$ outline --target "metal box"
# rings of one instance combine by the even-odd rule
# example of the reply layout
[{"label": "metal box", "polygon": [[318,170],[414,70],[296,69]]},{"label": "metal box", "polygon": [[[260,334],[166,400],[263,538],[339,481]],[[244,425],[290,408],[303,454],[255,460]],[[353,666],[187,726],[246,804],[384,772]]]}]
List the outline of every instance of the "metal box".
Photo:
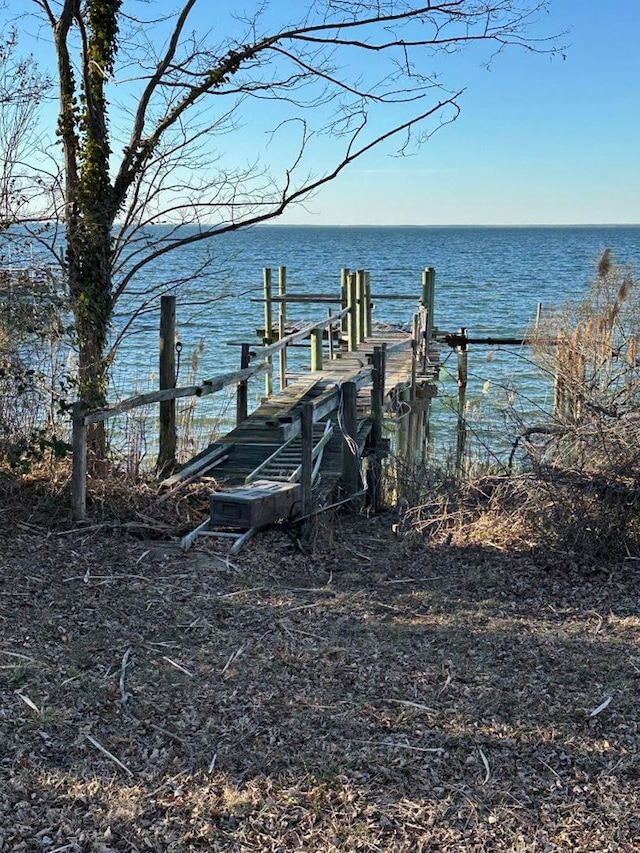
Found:
[{"label": "metal box", "polygon": [[212,525],[245,528],[264,526],[293,516],[299,511],[301,486],[297,483],[287,483],[265,480],[257,480],[250,485],[236,488],[227,491],[214,493],[210,496],[210,521]]}]

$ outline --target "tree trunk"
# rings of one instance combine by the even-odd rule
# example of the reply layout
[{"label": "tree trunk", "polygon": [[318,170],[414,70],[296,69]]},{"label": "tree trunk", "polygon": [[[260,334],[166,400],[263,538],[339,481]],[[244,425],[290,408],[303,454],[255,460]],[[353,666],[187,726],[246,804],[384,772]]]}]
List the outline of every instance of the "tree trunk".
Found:
[{"label": "tree trunk", "polygon": [[[73,306],[78,344],[78,395],[85,407],[91,409],[104,407],[107,403],[108,361],[105,355],[107,338],[111,317],[111,281],[110,260],[111,246],[110,223],[89,224],[89,216],[80,223],[76,221],[69,231],[67,254],[69,265],[69,283]],[[89,466],[95,472],[102,470],[106,455],[105,427],[102,421],[90,427],[87,438]]]}]

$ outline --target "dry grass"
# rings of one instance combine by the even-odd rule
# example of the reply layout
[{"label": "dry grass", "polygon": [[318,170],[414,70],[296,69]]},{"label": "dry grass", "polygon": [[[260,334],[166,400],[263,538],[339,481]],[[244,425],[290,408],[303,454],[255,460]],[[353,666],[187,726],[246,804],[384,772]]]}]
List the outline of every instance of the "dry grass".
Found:
[{"label": "dry grass", "polygon": [[[393,536],[380,520],[323,520],[313,556],[304,556],[280,530],[261,535],[230,563],[223,546],[207,540],[185,555],[168,539],[153,542],[99,529],[71,532],[62,520],[47,526],[34,509],[23,515],[4,502],[0,612],[0,734],[3,770],[0,779],[0,850],[99,851],[533,851],[635,851],[640,833],[639,740],[640,622],[634,560],[583,573],[579,561],[548,556],[544,563],[524,552],[479,545],[430,547]],[[169,527],[180,515],[165,505]]]},{"label": "dry grass", "polygon": [[465,481],[454,490],[435,491],[430,499],[408,510],[401,521],[401,529],[409,536],[424,537],[433,545],[445,543],[462,546],[481,544],[502,551],[526,551],[553,560],[569,560],[577,566],[588,567],[613,560],[640,556],[640,491],[632,485],[614,481],[603,475],[588,476],[580,471],[553,468],[535,473],[506,476],[488,475]]}]

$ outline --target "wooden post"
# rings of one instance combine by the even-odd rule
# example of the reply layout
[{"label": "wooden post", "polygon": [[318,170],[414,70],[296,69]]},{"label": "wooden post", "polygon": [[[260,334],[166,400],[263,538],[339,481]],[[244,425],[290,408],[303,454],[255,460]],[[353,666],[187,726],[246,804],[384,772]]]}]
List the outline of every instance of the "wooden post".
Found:
[{"label": "wooden post", "polygon": [[[263,275],[264,320],[264,333],[263,342],[266,347],[272,343],[272,325],[273,321],[272,306],[272,277],[270,268],[263,268]],[[268,371],[265,375],[265,394],[267,397],[271,396],[273,388],[272,372]],[[271,356],[267,356],[267,361],[270,365],[272,361]]]},{"label": "wooden post", "polygon": [[[278,332],[280,340],[286,335],[286,303],[285,299],[287,287],[286,266],[279,267],[278,282],[278,294],[281,300],[278,309]],[[287,352],[286,347],[281,349],[278,355],[279,361],[279,377],[280,391],[287,387],[286,373],[287,361]]]},{"label": "wooden post", "polygon": [[[248,413],[248,380],[243,380],[237,384],[236,403],[236,426],[246,420]],[[250,348],[248,343],[242,343],[241,348],[240,370],[249,368],[250,358]]]},{"label": "wooden post", "polygon": [[85,422],[85,409],[82,402],[75,402],[72,408],[72,477],[71,481],[72,501],[72,513],[74,521],[83,521],[86,517],[87,462],[87,430]]},{"label": "wooden post", "polygon": [[[465,341],[457,347],[457,369],[458,403],[457,437],[456,448],[456,471],[459,477],[463,472],[464,466],[464,458],[466,442],[466,419],[465,415],[466,403],[466,394],[468,370],[468,351]],[[461,328],[459,333],[461,337],[466,338],[466,328]]]},{"label": "wooden post", "polygon": [[[279,352],[279,380],[280,390],[287,388],[287,348],[285,345]],[[279,340],[282,340],[286,336],[285,321],[281,315],[279,318],[279,326],[278,330],[279,336]]]},{"label": "wooden post", "polygon": [[[329,360],[334,360],[335,356],[334,341],[334,326],[332,321],[330,322],[327,328],[328,334],[328,340]],[[332,317],[332,312],[331,308],[327,308],[327,313],[328,319],[331,321]]]},{"label": "wooden post", "polygon": [[426,355],[428,357],[431,340],[433,335],[434,323],[435,301],[435,280],[436,272],[434,268],[428,267],[423,271],[422,282],[422,301],[427,313],[426,319],[425,338]]},{"label": "wooden post", "polygon": [[365,272],[365,309],[364,332],[365,339],[370,338],[372,333],[372,313],[371,290],[370,272]]},{"label": "wooden post", "polygon": [[[349,288],[349,279],[350,271],[346,268],[342,268],[341,273],[341,310],[344,310],[349,304],[349,298],[348,294]],[[342,316],[340,330],[344,335],[348,335],[348,315]]]},{"label": "wooden post", "polygon": [[382,503],[382,468],[381,459],[383,412],[383,396],[382,392],[383,384],[382,372],[383,368],[383,355],[381,346],[375,346],[373,351],[372,364],[372,380],[371,405],[372,425],[369,440],[371,452],[368,457],[368,489],[369,503],[375,513],[380,512]]},{"label": "wooden post", "polygon": [[321,371],[323,366],[323,329],[316,329],[311,332],[311,371]]},{"label": "wooden post", "polygon": [[300,474],[301,496],[301,512],[302,516],[306,516],[311,512],[312,506],[313,434],[313,405],[310,401],[303,404],[301,411],[301,465]]},{"label": "wooden post", "polygon": [[399,394],[399,399],[402,405],[400,417],[398,418],[396,435],[397,455],[407,461],[409,454],[409,420],[411,408],[409,400],[410,392],[405,386]]},{"label": "wooden post", "polygon": [[[159,342],[159,391],[174,388],[176,384],[175,338],[176,318],[176,299],[174,295],[162,295],[161,300],[161,308]],[[157,473],[161,477],[171,473],[176,464],[177,433],[176,428],[176,400],[160,401],[159,432],[159,453],[156,466]]]},{"label": "wooden post", "polygon": [[419,456],[418,450],[419,430],[419,414],[417,410],[416,399],[416,359],[418,343],[419,315],[414,313],[413,320],[412,347],[411,374],[409,393],[409,400],[410,412],[408,420],[407,459],[410,464],[416,464]]},{"label": "wooden post", "polygon": [[357,337],[358,345],[365,340],[365,318],[366,314],[365,293],[365,270],[358,270],[356,274],[356,291],[357,313],[356,317]]},{"label": "wooden post", "polygon": [[347,495],[352,495],[360,490],[360,466],[357,442],[358,423],[357,416],[357,387],[355,382],[346,382],[341,385],[342,401],[342,415],[344,435],[344,441],[342,447],[342,485]]},{"label": "wooden post", "polygon": [[351,272],[348,277],[348,290],[347,303],[349,310],[347,318],[348,351],[352,352],[356,351],[358,347],[357,312],[357,307],[356,274]]}]

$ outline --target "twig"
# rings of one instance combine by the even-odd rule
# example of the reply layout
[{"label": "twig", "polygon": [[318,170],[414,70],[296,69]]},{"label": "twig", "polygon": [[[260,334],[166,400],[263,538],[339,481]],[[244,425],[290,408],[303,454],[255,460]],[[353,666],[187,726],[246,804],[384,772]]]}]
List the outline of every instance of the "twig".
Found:
[{"label": "twig", "polygon": [[15,691],[16,695],[31,709],[39,715],[41,711],[38,707],[28,696],[24,694],[19,691]]},{"label": "twig", "polygon": [[232,652],[227,661],[225,665],[221,671],[221,675],[224,675],[235,660],[240,657],[245,650],[246,646],[245,644],[242,644],[236,651]]},{"label": "twig", "polygon": [[79,533],[83,533],[112,528],[120,526],[118,522],[101,522],[93,525],[83,526],[57,532],[55,535],[60,536],[64,536]]},{"label": "twig", "polygon": [[609,696],[599,705],[595,708],[589,713],[589,717],[592,718],[598,715],[608,707],[611,702],[613,697]]},{"label": "twig", "polygon": [[167,656],[163,656],[162,659],[166,661],[171,665],[183,673],[190,677],[194,677],[194,674],[178,663],[172,659]]},{"label": "twig", "polygon": [[313,603],[307,603],[297,606],[288,609],[282,612],[286,615],[297,611],[313,609],[313,608],[318,607],[324,604],[324,602],[317,602]]},{"label": "twig", "polygon": [[190,772],[188,770],[184,770],[169,779],[165,780],[162,784],[150,792],[144,795],[142,799],[149,799],[154,797],[161,791],[183,776],[188,774]]},{"label": "twig", "polygon": [[320,640],[325,642],[329,642],[329,638],[324,636],[298,629],[289,628],[284,622],[284,620],[277,620],[277,624],[293,639],[295,634],[297,634],[302,636]]},{"label": "twig", "polygon": [[217,595],[215,599],[225,599],[234,597],[253,592],[261,591],[266,588],[264,585],[251,588],[242,589],[227,593]]},{"label": "twig", "polygon": [[132,649],[130,646],[124,653],[121,663],[119,683],[120,693],[120,703],[123,711],[126,711],[127,702],[131,695],[126,690],[126,672]]},{"label": "twig", "polygon": [[100,744],[95,738],[88,734],[85,734],[85,738],[103,754],[126,772],[130,777],[134,776],[133,772],[114,755]]},{"label": "twig", "polygon": [[0,650],[0,654],[4,654],[5,655],[34,663],[40,663],[35,658],[22,654],[4,650]]},{"label": "twig", "polygon": [[418,703],[407,700],[400,700],[389,698],[387,701],[394,704],[405,705],[419,710],[423,710],[430,713],[437,713],[436,710],[423,704]]},{"label": "twig", "polygon": [[424,753],[434,753],[442,755],[447,751],[442,747],[427,748],[414,746],[409,744],[385,741],[380,742],[380,741],[361,739],[354,739],[353,742],[358,743],[389,747],[394,748],[406,749],[417,752]]},{"label": "twig", "polygon": [[485,769],[485,777],[482,782],[483,785],[489,781],[491,775],[489,763],[482,748],[479,745],[478,749],[480,756]]}]

